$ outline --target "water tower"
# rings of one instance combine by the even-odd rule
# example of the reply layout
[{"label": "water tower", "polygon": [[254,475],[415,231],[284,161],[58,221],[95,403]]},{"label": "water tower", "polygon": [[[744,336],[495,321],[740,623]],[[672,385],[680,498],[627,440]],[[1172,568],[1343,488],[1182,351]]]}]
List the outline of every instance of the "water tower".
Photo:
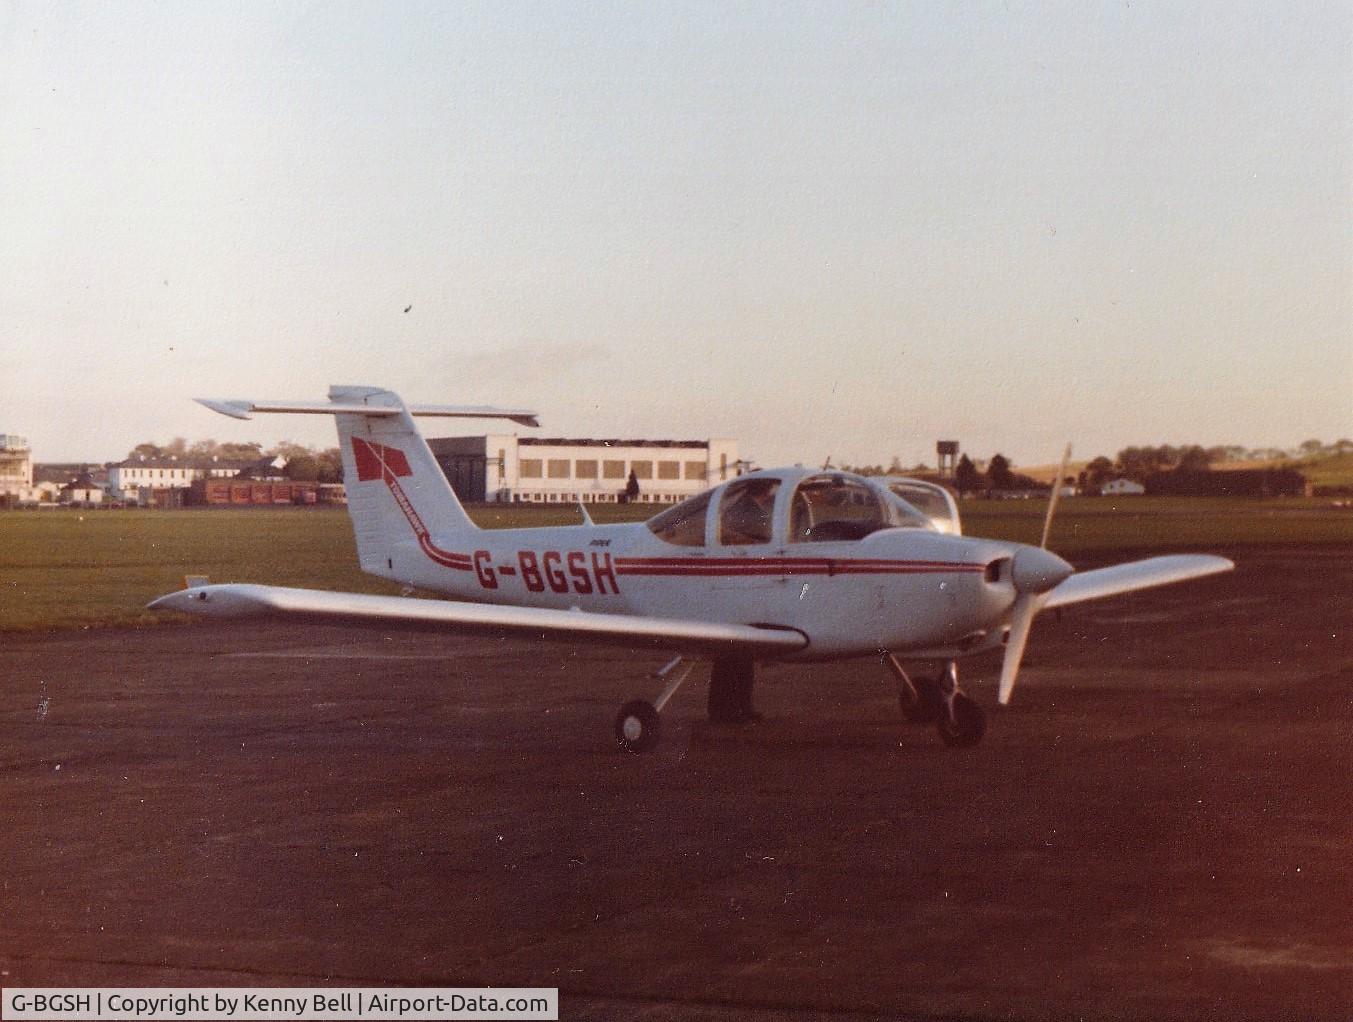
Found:
[{"label": "water tower", "polygon": [[938,472],[943,476],[954,476],[956,469],[956,463],[959,452],[959,442],[954,440],[939,440],[936,446]]}]

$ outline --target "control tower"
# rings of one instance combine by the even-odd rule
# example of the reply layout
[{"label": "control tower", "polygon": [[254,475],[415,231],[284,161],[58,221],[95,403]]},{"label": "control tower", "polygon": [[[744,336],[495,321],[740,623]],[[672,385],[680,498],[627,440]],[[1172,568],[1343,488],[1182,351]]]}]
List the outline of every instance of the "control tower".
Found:
[{"label": "control tower", "polygon": [[33,487],[33,474],[31,452],[27,439],[16,435],[0,434],[0,494],[15,493]]}]

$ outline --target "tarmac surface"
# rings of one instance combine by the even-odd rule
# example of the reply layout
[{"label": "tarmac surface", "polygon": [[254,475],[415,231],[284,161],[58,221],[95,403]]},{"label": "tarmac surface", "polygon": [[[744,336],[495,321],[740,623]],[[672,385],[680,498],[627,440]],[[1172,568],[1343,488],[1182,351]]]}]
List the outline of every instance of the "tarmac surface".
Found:
[{"label": "tarmac surface", "polygon": [[645,757],[618,752],[611,739],[612,717],[628,698],[654,698],[661,686],[646,676],[662,659],[600,648],[263,624],[0,637],[0,985],[372,985],[560,987],[561,1018],[718,1019],[1341,1019],[1353,1017],[1353,548],[1236,550],[1237,572],[1040,617],[1012,708],[994,707],[995,658],[963,667],[966,686],[990,712],[987,738],[974,750],[947,750],[930,728],[901,723],[894,684],[876,662],[763,668],[756,691],[763,723],[729,730],[704,721],[704,665],[667,708],[662,746]]}]

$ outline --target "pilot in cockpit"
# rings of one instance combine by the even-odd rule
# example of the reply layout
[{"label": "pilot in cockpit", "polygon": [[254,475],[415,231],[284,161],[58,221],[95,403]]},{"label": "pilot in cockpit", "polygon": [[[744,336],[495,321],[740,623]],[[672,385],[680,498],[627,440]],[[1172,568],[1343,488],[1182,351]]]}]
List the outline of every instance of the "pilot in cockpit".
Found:
[{"label": "pilot in cockpit", "polygon": [[757,478],[738,482],[729,487],[720,518],[720,541],[725,545],[749,545],[769,543],[772,537],[772,513],[780,480],[771,478]]}]

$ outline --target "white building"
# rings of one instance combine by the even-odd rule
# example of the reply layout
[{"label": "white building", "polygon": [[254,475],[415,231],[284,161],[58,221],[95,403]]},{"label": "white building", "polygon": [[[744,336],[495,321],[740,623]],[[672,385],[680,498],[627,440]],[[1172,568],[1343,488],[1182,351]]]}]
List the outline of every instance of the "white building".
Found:
[{"label": "white building", "polygon": [[1123,478],[1117,478],[1103,485],[1100,490],[1101,494],[1107,496],[1130,495],[1141,495],[1145,493],[1145,487],[1129,479]]},{"label": "white building", "polygon": [[[214,460],[210,462],[198,463],[174,458],[152,459],[141,457],[126,460],[108,467],[108,490],[119,500],[136,501],[142,491],[188,488],[196,478],[234,478],[244,469],[257,466],[260,462]],[[268,463],[278,467],[285,462],[277,457]]]},{"label": "white building", "polygon": [[497,434],[429,440],[429,445],[460,498],[467,501],[512,502],[619,502],[632,471],[640,488],[636,502],[669,503],[681,500],[738,474],[737,442],[728,438],[700,441],[619,439],[542,438]]},{"label": "white building", "polygon": [[10,495],[19,496],[33,490],[33,469],[29,444],[25,437],[0,434],[0,495]]},{"label": "white building", "polygon": [[61,488],[60,484],[52,481],[37,481],[30,487],[25,487],[6,495],[12,504],[20,507],[33,506],[55,505],[59,500]]},{"label": "white building", "polygon": [[84,472],[59,490],[59,501],[63,504],[77,506],[89,506],[101,504],[104,500],[106,495],[104,489],[93,481],[89,472]]}]

